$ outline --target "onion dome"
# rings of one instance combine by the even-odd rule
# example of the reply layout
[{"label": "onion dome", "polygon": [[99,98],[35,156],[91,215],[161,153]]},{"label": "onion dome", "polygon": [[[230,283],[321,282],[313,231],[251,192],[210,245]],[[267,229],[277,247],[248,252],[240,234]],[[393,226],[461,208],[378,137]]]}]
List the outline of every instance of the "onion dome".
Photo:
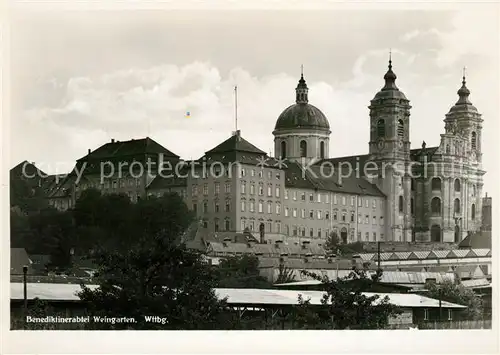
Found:
[{"label": "onion dome", "polygon": [[466,86],[466,79],[464,74],[462,82],[462,86],[460,88],[457,92],[459,96],[459,98],[455,105],[450,109],[450,113],[459,111],[478,112],[476,107],[473,105],[469,99],[470,92],[468,88]]},{"label": "onion dome", "polygon": [[375,95],[374,100],[383,99],[402,99],[407,100],[407,99],[403,92],[399,90],[395,83],[397,78],[396,74],[392,71],[392,60],[390,57],[389,61],[388,70],[384,76],[385,84],[383,88]]}]

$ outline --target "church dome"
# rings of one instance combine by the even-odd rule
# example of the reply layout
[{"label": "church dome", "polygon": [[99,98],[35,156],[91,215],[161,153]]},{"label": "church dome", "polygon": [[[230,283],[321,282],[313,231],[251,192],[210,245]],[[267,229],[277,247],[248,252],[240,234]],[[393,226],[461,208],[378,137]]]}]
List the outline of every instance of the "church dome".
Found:
[{"label": "church dome", "polygon": [[460,112],[472,112],[476,113],[478,112],[477,108],[473,105],[469,99],[470,92],[466,85],[465,75],[464,75],[461,88],[457,91],[458,96],[459,94],[459,99],[454,106],[450,109],[449,113]]},{"label": "church dome", "polygon": [[302,75],[300,80],[296,89],[296,103],[286,108],[279,116],[275,126],[275,130],[284,130],[302,128],[308,128],[329,131],[330,128],[329,123],[325,115],[316,107],[308,103],[308,88]]},{"label": "church dome", "polygon": [[395,82],[397,78],[396,74],[392,70],[392,60],[390,59],[387,73],[384,76],[385,84],[383,88],[376,94],[373,100],[386,99],[397,99],[408,100],[402,91],[396,86]]}]

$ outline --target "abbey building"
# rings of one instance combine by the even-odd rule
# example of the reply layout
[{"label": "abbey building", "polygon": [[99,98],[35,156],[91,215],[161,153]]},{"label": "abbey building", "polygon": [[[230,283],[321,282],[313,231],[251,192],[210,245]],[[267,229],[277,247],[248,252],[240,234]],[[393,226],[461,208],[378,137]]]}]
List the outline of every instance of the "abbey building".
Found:
[{"label": "abbey building", "polygon": [[[367,155],[336,158],[329,158],[330,136],[330,123],[320,109],[309,103],[307,83],[302,75],[295,90],[295,102],[279,115],[274,130],[274,158],[245,140],[239,131],[195,161],[185,161],[150,138],[120,142],[113,140],[79,159],[73,172],[50,190],[50,201],[60,209],[71,208],[82,191],[92,187],[104,193],[125,193],[134,201],[152,195],[158,196],[168,192],[178,192],[193,211],[203,228],[214,233],[224,231],[255,232],[262,241],[308,240],[318,242],[326,239],[331,232],[336,232],[344,243],[359,241],[445,242],[458,243],[471,232],[480,230],[483,178],[481,144],[482,118],[469,99],[470,93],[463,78],[462,86],[458,91],[458,100],[444,116],[444,126],[439,147],[427,147],[424,142],[419,149],[411,149],[411,102],[396,85],[396,77],[390,61],[384,85],[370,102],[366,128],[370,130]],[[113,174],[106,173],[103,180],[102,162],[121,162],[138,165],[153,161],[155,168],[149,173],[137,174],[138,168],[115,169]],[[175,174],[162,174],[165,161],[171,166],[181,166]],[[77,173],[83,166],[85,171],[79,180]]]}]

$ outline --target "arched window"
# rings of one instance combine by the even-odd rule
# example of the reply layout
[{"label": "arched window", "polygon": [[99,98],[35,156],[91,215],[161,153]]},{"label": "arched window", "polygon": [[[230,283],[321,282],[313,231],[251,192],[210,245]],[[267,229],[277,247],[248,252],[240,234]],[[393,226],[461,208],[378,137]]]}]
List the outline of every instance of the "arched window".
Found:
[{"label": "arched window", "polygon": [[431,181],[431,185],[432,191],[441,191],[441,179],[437,177],[434,177]]},{"label": "arched window", "polygon": [[434,242],[441,242],[441,227],[438,225],[432,225],[431,230],[431,241]]},{"label": "arched window", "polygon": [[477,139],[476,132],[472,132],[471,137],[471,144],[472,150],[476,150],[477,144]]},{"label": "arched window", "polygon": [[412,177],[411,182],[411,191],[415,191],[415,181]]},{"label": "arched window", "polygon": [[325,144],[322,140],[322,142],[320,142],[320,158],[323,159],[325,158]]},{"label": "arched window", "polygon": [[461,212],[460,200],[458,198],[454,200],[454,212],[458,214]]},{"label": "arched window", "polygon": [[456,179],[454,183],[454,188],[455,192],[460,192],[461,190],[461,184],[459,179]]},{"label": "arched window", "polygon": [[414,216],[414,200],[415,199],[411,198],[411,203],[410,207],[411,211],[410,210],[412,216],[413,214]]},{"label": "arched window", "polygon": [[472,204],[471,209],[471,219],[474,220],[475,220],[476,216],[476,213],[475,204]]},{"label": "arched window", "polygon": [[450,154],[450,147],[447,143],[446,148],[446,154]]},{"label": "arched window", "polygon": [[398,120],[398,124],[397,131],[398,137],[402,139],[404,138],[404,124],[403,120]]},{"label": "arched window", "polygon": [[282,159],[286,158],[287,154],[286,150],[287,146],[286,142],[284,141],[282,141],[281,144],[281,157]]},{"label": "arched window", "polygon": [[399,196],[399,212],[402,213],[404,212],[404,201],[403,196]]},{"label": "arched window", "polygon": [[385,137],[385,121],[383,119],[379,119],[381,120],[378,120],[376,128],[377,133],[377,137]]},{"label": "arched window", "polygon": [[300,157],[307,157],[307,142],[304,140],[303,139],[300,143]]},{"label": "arched window", "polygon": [[440,216],[441,214],[441,202],[440,198],[436,197],[433,197],[431,201],[431,211],[433,215],[437,215]]}]

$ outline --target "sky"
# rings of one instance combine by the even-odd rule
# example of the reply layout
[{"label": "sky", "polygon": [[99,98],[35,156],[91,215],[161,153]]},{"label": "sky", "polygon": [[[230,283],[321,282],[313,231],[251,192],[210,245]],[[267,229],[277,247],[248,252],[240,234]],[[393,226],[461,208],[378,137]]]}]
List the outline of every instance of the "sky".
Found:
[{"label": "sky", "polygon": [[[498,159],[499,75],[499,18],[497,10],[484,6],[464,11],[384,11],[380,10],[270,11],[140,11],[46,12],[42,16],[35,12],[14,13],[10,19],[10,99],[10,157],[11,167],[24,160],[35,162],[41,169],[51,173],[68,171],[77,159],[111,140],[126,140],[148,136],[185,159],[195,159],[230,136],[235,127],[234,86],[238,85],[238,126],[243,137],[266,152],[273,151],[273,128],[280,113],[295,101],[295,91],[302,64],[309,89],[309,102],[324,112],[331,125],[330,157],[368,153],[369,129],[369,102],[382,87],[390,48],[398,86],[411,101],[410,134],[412,148],[438,145],[444,129],[444,116],[457,100],[465,65],[471,101],[483,115],[483,165],[486,170],[493,170]],[[494,175],[486,174],[484,192],[494,188]]]}]

